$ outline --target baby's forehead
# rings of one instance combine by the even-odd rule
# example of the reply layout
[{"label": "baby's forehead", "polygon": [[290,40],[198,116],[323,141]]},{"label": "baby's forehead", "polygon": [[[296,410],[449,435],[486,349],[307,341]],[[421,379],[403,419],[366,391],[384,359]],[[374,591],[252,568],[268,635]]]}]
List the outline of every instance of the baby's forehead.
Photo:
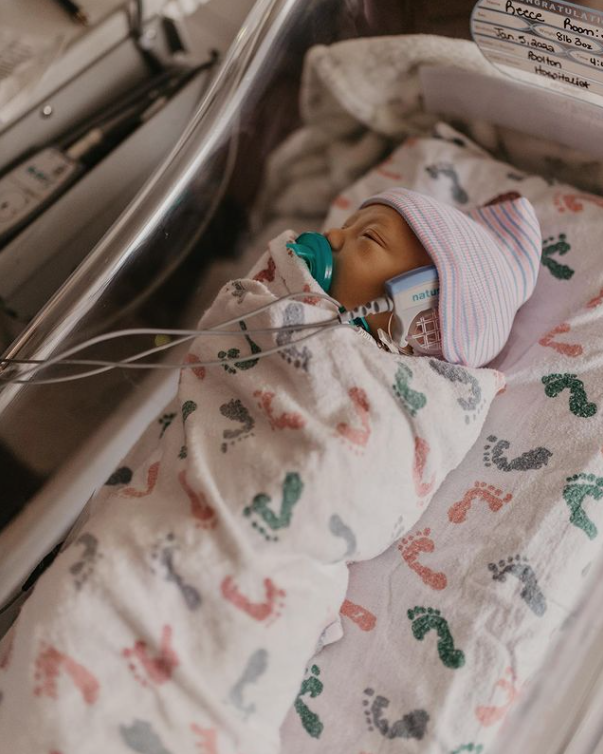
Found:
[{"label": "baby's forehead", "polygon": [[384,204],[372,204],[357,210],[345,220],[346,224],[350,224],[359,220],[371,220],[380,221],[385,223],[393,221],[399,216],[398,212],[394,209]]}]

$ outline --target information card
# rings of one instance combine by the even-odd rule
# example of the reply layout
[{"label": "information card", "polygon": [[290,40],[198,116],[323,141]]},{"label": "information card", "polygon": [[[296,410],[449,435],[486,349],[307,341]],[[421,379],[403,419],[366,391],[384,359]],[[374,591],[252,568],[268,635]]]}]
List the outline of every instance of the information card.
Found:
[{"label": "information card", "polygon": [[[510,76],[519,70],[527,74],[534,84],[544,79],[555,82],[571,94],[585,93],[600,98],[603,105],[603,11],[569,2],[544,0],[479,0],[473,10],[471,24],[473,38],[488,59]],[[598,2],[590,3],[599,6]]]}]

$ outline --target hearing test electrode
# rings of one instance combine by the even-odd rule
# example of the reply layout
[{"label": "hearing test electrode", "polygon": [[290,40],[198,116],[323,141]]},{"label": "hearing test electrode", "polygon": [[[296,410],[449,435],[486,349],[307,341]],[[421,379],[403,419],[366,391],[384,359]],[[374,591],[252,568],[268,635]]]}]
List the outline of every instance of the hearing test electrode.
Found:
[{"label": "hearing test electrode", "polygon": [[[428,265],[406,272],[386,281],[385,285],[386,295],[349,311],[340,308],[339,322],[355,324],[369,331],[365,316],[382,312],[391,312],[388,334],[393,344],[402,349],[411,348],[413,353],[435,356],[441,355],[441,338],[438,313],[439,295],[439,280],[436,266]],[[287,244],[307,265],[312,275],[327,293],[330,289],[334,271],[332,250],[326,237],[318,233],[303,233],[292,243]]]}]

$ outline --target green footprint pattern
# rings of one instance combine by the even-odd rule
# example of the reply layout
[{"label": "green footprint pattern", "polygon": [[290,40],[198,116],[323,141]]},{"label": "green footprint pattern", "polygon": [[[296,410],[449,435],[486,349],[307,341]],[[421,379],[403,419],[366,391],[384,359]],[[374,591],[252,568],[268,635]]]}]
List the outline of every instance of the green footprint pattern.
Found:
[{"label": "green footprint pattern", "polygon": [[[246,517],[251,517],[255,513],[260,517],[270,530],[275,531],[288,527],[292,519],[293,508],[300,498],[303,490],[303,484],[299,475],[294,472],[288,472],[285,477],[283,484],[283,491],[280,511],[276,514],[270,507],[271,499],[266,493],[260,493],[255,496],[251,505],[244,508],[243,513]],[[251,525],[268,541],[278,541],[278,536],[272,536],[269,531],[256,521],[252,520]]]},{"label": "green footprint pattern", "polygon": [[480,754],[483,750],[483,745],[479,744],[468,743],[462,745],[458,748],[451,752],[451,754],[464,754],[465,752],[473,754]]},{"label": "green footprint pattern", "polygon": [[[243,361],[225,364],[221,364],[228,374],[237,374],[237,369],[244,371],[252,368],[258,363],[259,359],[246,359]],[[237,348],[232,348],[227,351],[219,351],[218,358],[222,360],[227,359],[234,359],[240,357],[240,350]],[[261,348],[245,333],[245,339],[249,345],[251,354],[256,354],[261,353]],[[246,331],[248,326],[242,321],[238,323],[242,331]]]},{"label": "green footprint pattern", "polygon": [[413,418],[418,411],[426,405],[427,399],[425,394],[410,388],[409,383],[413,375],[411,369],[405,364],[400,364],[394,378],[395,382],[392,387],[395,394],[401,403],[404,409],[408,411]]},{"label": "green footprint pattern", "polygon": [[565,373],[563,374],[553,374],[542,377],[542,382],[545,386],[545,394],[549,397],[555,398],[567,388],[570,392],[569,407],[571,412],[578,417],[585,418],[589,418],[597,413],[597,405],[588,401],[583,382],[574,374]]},{"label": "green footprint pattern", "polygon": [[561,264],[551,256],[555,254],[562,256],[572,249],[570,244],[566,242],[566,235],[562,233],[555,242],[553,237],[543,240],[543,248],[541,262],[551,273],[554,277],[560,280],[569,280],[573,276],[574,271],[571,267]]},{"label": "green footprint pattern", "polygon": [[570,522],[578,528],[582,529],[590,539],[594,539],[598,533],[597,527],[584,511],[583,504],[586,498],[591,497],[596,500],[601,500],[603,497],[603,479],[592,474],[584,474],[582,473],[566,478],[567,483],[563,491],[563,496],[570,510]]},{"label": "green footprint pattern", "polygon": [[421,642],[426,634],[432,629],[436,631],[439,639],[437,647],[440,658],[445,666],[452,669],[457,669],[465,665],[465,655],[461,650],[455,649],[454,642],[446,619],[441,616],[439,609],[416,607],[407,611],[408,618],[413,621],[411,626],[414,637]]},{"label": "green footprint pattern", "polygon": [[308,708],[308,707],[302,699],[303,696],[308,695],[312,698],[319,696],[323,690],[323,683],[319,680],[320,668],[316,665],[312,665],[311,670],[311,675],[302,682],[300,690],[295,700],[294,707],[301,720],[302,725],[308,734],[314,738],[319,738],[323,730],[324,726],[318,715]]}]

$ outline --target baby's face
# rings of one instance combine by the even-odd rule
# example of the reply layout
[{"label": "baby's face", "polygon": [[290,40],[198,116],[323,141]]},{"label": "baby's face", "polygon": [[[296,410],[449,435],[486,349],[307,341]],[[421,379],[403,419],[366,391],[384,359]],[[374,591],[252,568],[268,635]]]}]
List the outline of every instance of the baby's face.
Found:
[{"label": "baby's face", "polygon": [[[421,266],[432,264],[431,259],[416,236],[398,212],[385,205],[375,204],[359,210],[349,217],[341,227],[328,230],[325,234],[333,251],[334,274],[330,294],[348,310],[384,295],[384,284],[388,279]],[[386,331],[390,314],[386,312],[366,317],[373,336],[380,328]]]}]

